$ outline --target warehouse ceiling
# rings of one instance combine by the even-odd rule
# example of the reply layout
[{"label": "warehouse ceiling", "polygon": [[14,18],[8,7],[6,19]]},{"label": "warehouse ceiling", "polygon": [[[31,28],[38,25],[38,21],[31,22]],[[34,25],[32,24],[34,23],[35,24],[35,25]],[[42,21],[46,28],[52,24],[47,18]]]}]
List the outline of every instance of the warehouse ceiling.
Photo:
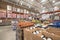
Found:
[{"label": "warehouse ceiling", "polygon": [[23,7],[29,7],[27,8],[32,9],[36,10],[41,13],[45,12],[49,11],[48,12],[56,10],[59,10],[60,8],[60,0],[10,0],[10,1],[18,4],[24,6],[22,5],[26,5]]}]

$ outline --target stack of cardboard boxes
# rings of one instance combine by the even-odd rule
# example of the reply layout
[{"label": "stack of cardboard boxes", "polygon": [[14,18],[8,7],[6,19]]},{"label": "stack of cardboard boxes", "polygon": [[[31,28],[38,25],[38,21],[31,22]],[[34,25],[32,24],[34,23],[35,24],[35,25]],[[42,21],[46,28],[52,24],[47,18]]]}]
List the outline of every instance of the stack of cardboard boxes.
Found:
[{"label": "stack of cardboard boxes", "polygon": [[[44,40],[43,37],[40,36],[44,35],[45,38],[46,38],[46,40],[48,40],[48,38],[51,38],[51,40],[60,40],[60,32],[57,32],[59,29],[56,30],[56,33],[54,33],[55,31],[54,31],[55,29],[54,30],[51,30],[51,29],[53,29],[52,27],[51,29],[42,29],[42,28],[29,29],[29,28],[26,28],[24,29],[24,40]],[[51,30],[51,32],[48,32],[48,30]],[[34,32],[38,31],[38,33],[34,33]],[[52,32],[53,31],[53,32]]]}]

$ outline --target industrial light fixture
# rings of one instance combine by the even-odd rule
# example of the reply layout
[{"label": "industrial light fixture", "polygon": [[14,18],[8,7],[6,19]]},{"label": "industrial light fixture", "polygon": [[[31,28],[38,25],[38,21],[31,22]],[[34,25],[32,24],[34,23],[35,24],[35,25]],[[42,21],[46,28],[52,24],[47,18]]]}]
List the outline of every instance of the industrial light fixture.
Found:
[{"label": "industrial light fixture", "polygon": [[47,10],[42,10],[41,14],[42,13],[47,12]]},{"label": "industrial light fixture", "polygon": [[33,1],[35,0],[30,0]]},{"label": "industrial light fixture", "polygon": [[42,10],[42,13],[46,12],[44,11],[46,10]]},{"label": "industrial light fixture", "polygon": [[43,1],[43,3],[47,1],[48,0],[41,0],[41,4]]},{"label": "industrial light fixture", "polygon": [[20,1],[21,5],[23,4],[23,1]]},{"label": "industrial light fixture", "polygon": [[26,12],[29,13],[29,11]]},{"label": "industrial light fixture", "polygon": [[51,1],[54,3],[55,3],[55,0]]},{"label": "industrial light fixture", "polygon": [[43,0],[40,2],[45,2],[47,0]]},{"label": "industrial light fixture", "polygon": [[21,4],[22,6],[22,3]]}]

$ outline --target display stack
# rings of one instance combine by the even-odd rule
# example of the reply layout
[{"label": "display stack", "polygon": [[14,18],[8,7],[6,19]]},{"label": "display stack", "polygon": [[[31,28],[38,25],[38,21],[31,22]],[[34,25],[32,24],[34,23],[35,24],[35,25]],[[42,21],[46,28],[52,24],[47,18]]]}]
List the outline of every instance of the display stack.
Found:
[{"label": "display stack", "polygon": [[[51,27],[45,28],[47,29],[41,28],[39,27],[34,24],[34,25],[22,27],[20,24],[20,27],[17,27],[17,39],[20,40],[59,40],[60,39],[60,35],[59,32],[60,34],[60,29]],[[25,25],[26,25],[26,24],[25,23]]]},{"label": "display stack", "polygon": [[17,27],[16,34],[16,40],[24,40],[24,28],[30,27],[34,25],[35,24],[31,22],[27,22],[23,21],[25,22],[19,22]]},{"label": "display stack", "polygon": [[[26,28],[24,29],[24,40],[59,40],[60,39],[60,36],[59,36],[60,34],[59,35],[60,32],[59,29],[57,29],[55,28],[55,29],[54,28],[49,28],[50,29],[34,28],[33,26],[32,28],[29,29],[29,28]],[[50,30],[54,29],[53,31]],[[55,32],[55,31],[57,31]],[[56,30],[55,29],[56,29]],[[54,30],[55,30],[55,31]],[[57,32],[58,31],[58,32]]]}]

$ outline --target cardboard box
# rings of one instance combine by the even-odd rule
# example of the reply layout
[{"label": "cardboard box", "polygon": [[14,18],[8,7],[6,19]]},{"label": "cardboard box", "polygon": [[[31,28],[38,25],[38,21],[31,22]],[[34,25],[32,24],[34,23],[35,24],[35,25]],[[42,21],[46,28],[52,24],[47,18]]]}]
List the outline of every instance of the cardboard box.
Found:
[{"label": "cardboard box", "polygon": [[24,30],[24,40],[42,40],[41,36],[40,38],[41,34],[34,34],[31,32],[37,31],[35,30],[39,30],[39,28],[33,29],[31,30],[27,28],[25,29]]},{"label": "cardboard box", "polygon": [[50,33],[53,33],[60,36],[60,28],[57,28],[49,27],[46,31]]},{"label": "cardboard box", "polygon": [[42,34],[46,35],[45,36],[45,37],[49,37],[53,39],[54,40],[60,40],[60,36],[56,35],[54,35],[51,33],[43,32]]},{"label": "cardboard box", "polygon": [[[60,40],[60,33],[59,29],[54,30],[56,29],[55,28],[51,28],[51,31],[49,28],[49,32],[47,29],[44,29],[39,28],[31,29],[31,30],[27,28],[25,29],[24,30],[24,40],[43,40],[41,37],[41,35],[45,35],[45,37],[47,37],[48,39],[48,37],[53,39],[54,40]],[[38,34],[32,34],[34,33],[31,33],[35,31],[42,31]],[[59,32],[58,33],[58,31],[59,31]]]}]

